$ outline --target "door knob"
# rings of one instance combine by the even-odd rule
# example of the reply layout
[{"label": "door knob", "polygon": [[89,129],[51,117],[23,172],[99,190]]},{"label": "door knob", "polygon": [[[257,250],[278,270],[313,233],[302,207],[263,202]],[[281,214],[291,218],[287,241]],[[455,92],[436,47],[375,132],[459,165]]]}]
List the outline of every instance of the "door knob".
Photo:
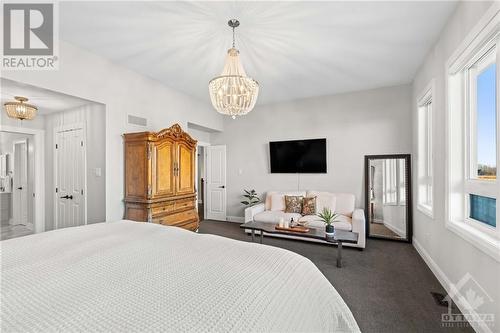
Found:
[{"label": "door knob", "polygon": [[23,189],[23,187],[19,187],[16,189],[21,190]]},{"label": "door knob", "polygon": [[223,185],[218,187],[224,189],[226,187]]},{"label": "door knob", "polygon": [[67,198],[72,200],[74,198],[72,197],[74,196],[70,195],[68,196],[67,197]]},{"label": "door knob", "polygon": [[68,199],[68,195],[64,195],[66,196],[59,197],[62,199]]}]

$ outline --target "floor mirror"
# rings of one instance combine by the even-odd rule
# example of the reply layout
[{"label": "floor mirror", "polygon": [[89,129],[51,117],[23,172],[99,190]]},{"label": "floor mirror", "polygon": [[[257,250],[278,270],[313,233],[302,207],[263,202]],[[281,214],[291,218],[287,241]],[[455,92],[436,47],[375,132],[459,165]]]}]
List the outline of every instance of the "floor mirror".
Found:
[{"label": "floor mirror", "polygon": [[407,242],[411,242],[412,236],[411,168],[411,161],[410,154],[394,154],[392,155],[369,155],[365,156],[365,208],[367,236],[373,238],[380,238]]}]

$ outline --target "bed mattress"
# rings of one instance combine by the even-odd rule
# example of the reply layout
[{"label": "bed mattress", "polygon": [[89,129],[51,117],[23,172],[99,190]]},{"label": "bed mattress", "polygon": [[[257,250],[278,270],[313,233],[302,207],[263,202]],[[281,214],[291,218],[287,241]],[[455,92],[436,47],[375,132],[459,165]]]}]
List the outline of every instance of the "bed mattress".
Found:
[{"label": "bed mattress", "polygon": [[1,332],[76,332],[143,332],[152,331],[197,332],[207,331],[216,332],[360,332],[355,320],[343,300],[334,288],[311,261],[297,254],[275,247],[233,240],[213,235],[199,234],[173,227],[127,221],[118,221],[57,230],[0,242],[1,276]]}]

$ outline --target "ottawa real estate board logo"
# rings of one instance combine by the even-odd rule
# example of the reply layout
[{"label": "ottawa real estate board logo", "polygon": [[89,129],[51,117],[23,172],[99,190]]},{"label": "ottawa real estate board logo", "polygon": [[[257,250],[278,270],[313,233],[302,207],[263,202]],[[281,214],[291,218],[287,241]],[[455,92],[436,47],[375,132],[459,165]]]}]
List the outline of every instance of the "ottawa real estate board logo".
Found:
[{"label": "ottawa real estate board logo", "polygon": [[3,2],[2,7],[3,30],[2,37],[2,49],[1,70],[54,70],[58,69],[58,24],[57,20],[58,16],[57,3],[7,3]]}]

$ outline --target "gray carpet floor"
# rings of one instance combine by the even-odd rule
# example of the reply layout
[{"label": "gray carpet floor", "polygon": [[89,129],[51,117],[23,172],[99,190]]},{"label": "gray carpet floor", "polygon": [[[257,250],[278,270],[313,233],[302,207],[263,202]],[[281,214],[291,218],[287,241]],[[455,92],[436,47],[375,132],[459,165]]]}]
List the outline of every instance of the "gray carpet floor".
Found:
[{"label": "gray carpet floor", "polygon": [[[438,281],[411,244],[373,239],[367,239],[367,248],[362,251],[350,248],[344,248],[342,269],[335,266],[336,247],[293,240],[264,237],[264,244],[285,248],[308,258],[315,264],[341,295],[352,312],[362,332],[475,332],[469,327],[445,328],[441,326],[441,314],[446,312],[448,308],[438,305],[430,292],[446,293]],[[210,221],[201,221],[199,232],[213,234],[244,241],[251,241],[251,237],[245,234],[238,223]]]}]

